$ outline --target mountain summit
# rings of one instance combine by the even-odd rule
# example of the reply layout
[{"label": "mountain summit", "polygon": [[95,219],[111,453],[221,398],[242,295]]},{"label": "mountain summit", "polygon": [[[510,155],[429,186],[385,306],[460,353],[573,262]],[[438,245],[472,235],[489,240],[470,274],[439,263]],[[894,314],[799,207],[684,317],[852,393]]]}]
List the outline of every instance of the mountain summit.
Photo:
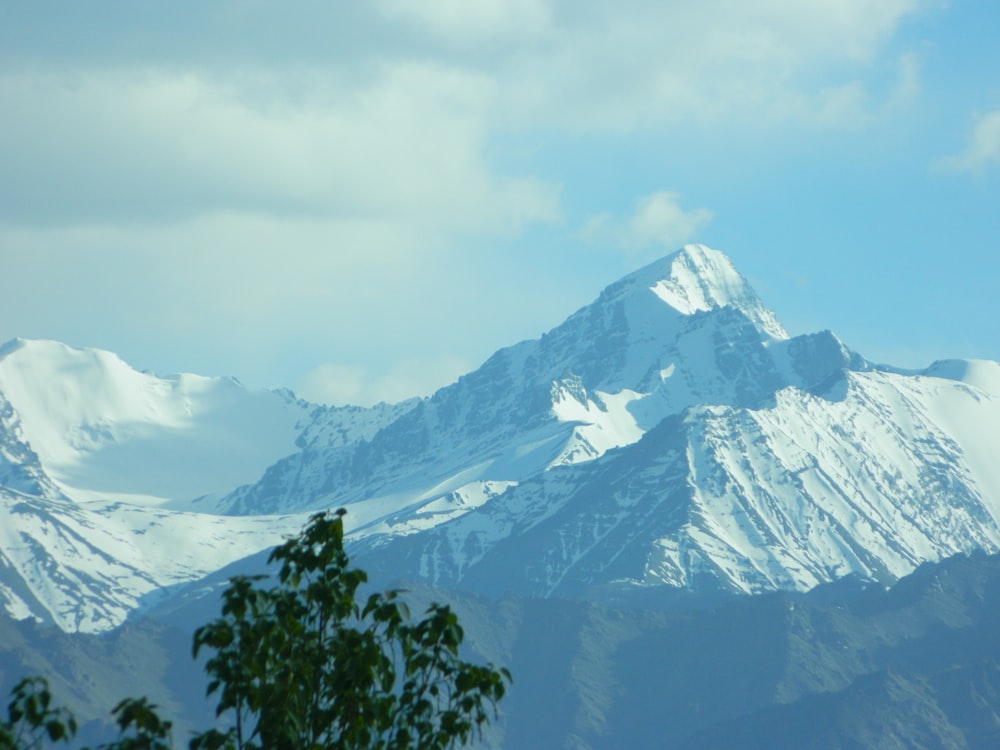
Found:
[{"label": "mountain summit", "polygon": [[[0,349],[0,600],[9,611],[55,622],[66,629],[101,629],[163,596],[162,587],[194,580],[278,540],[317,509],[346,506],[350,544],[372,573],[491,593],[604,597],[678,590],[751,594],[779,589],[802,590],[849,575],[890,583],[924,562],[975,549],[1000,550],[1000,473],[991,454],[1000,443],[1000,364],[947,360],[918,373],[873,365],[828,331],[791,338],[722,252],[690,245],[621,279],[542,337],[501,349],[477,369],[424,399],[370,408],[315,406],[280,393],[248,393],[233,381],[136,373],[112,354],[71,349],[55,342],[16,342]],[[162,478],[180,470],[186,480],[174,486]],[[160,473],[137,470],[160,463]]]},{"label": "mountain summit", "polygon": [[675,253],[636,271],[608,289],[611,295],[618,290],[631,289],[648,290],[683,316],[728,306],[737,309],[751,320],[762,330],[778,340],[789,337],[771,311],[763,305],[756,293],[723,253],[702,245],[690,244]]}]

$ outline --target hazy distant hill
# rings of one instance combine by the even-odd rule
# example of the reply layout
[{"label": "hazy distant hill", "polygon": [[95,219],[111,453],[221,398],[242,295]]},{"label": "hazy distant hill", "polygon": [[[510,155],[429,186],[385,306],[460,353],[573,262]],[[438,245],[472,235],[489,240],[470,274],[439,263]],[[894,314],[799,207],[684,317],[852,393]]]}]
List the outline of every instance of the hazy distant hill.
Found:
[{"label": "hazy distant hill", "polygon": [[[713,605],[663,609],[604,606],[579,600],[506,598],[495,600],[414,586],[408,596],[416,610],[432,599],[452,601],[464,626],[470,654],[509,665],[515,684],[502,704],[502,717],[485,746],[542,750],[565,748],[797,749],[802,748],[995,748],[1000,741],[1000,556],[975,555],[923,566],[888,591],[851,579],[804,594],[782,592],[750,597],[731,596]],[[86,720],[101,716],[124,695],[146,694],[179,719],[178,732],[207,725],[210,715],[199,670],[190,660],[189,633],[152,621],[139,621],[100,635],[70,634],[0,618],[0,687],[9,688],[16,674],[42,672],[54,677],[57,695]]]}]

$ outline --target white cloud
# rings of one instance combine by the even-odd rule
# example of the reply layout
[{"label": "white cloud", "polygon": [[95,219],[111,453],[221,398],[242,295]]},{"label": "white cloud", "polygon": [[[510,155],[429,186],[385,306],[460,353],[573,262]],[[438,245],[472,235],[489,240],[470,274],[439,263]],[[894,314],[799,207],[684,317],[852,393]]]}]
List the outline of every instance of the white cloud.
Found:
[{"label": "white cloud", "polygon": [[886,107],[891,108],[896,108],[908,105],[916,99],[922,91],[921,71],[920,58],[914,53],[908,53],[899,57],[897,64],[897,80],[886,100]]},{"label": "white cloud", "polygon": [[633,214],[624,220],[615,218],[608,214],[600,214],[589,218],[580,231],[581,238],[589,244],[614,246],[630,256],[643,258],[675,250],[687,241],[695,238],[698,232],[712,220],[713,212],[705,208],[686,210],[680,206],[681,197],[677,192],[657,191],[640,199]]},{"label": "white cloud", "polygon": [[380,7],[388,18],[401,19],[425,28],[443,40],[462,46],[480,45],[484,40],[497,40],[535,36],[548,29],[551,19],[549,3],[544,0],[438,0],[431,2],[408,0],[382,0]]},{"label": "white cloud", "polygon": [[678,193],[662,191],[647,196],[641,200],[635,213],[628,222],[628,237],[630,245],[639,248],[653,244],[672,250],[693,236],[712,219],[713,213],[707,209],[701,208],[686,211],[682,209],[679,203],[680,197]]},{"label": "white cloud", "polygon": [[332,363],[326,363],[308,372],[299,380],[294,389],[298,396],[312,402],[335,405],[370,405],[365,402],[364,393],[368,384],[368,373],[366,368],[360,365],[351,365]]},{"label": "white cloud", "polygon": [[951,171],[980,173],[991,167],[1000,166],[1000,110],[979,116],[974,125],[967,145],[963,153],[938,159],[937,167]]},{"label": "white cloud", "polygon": [[892,0],[874,5],[863,0],[822,0],[806,3],[794,0],[736,3],[714,0],[697,3],[660,3],[632,0],[611,4],[581,1],[550,3],[549,23],[542,31],[530,26],[515,53],[500,59],[467,60],[467,65],[489,67],[496,78],[504,116],[518,127],[557,126],[581,132],[634,130],[690,120],[738,125],[771,125],[784,122],[835,127],[854,126],[858,119],[857,106],[843,107],[844,95],[855,97],[876,114],[890,95],[881,84],[872,85],[873,62],[902,19],[929,4],[915,0]]},{"label": "white cloud", "polygon": [[[169,220],[222,211],[275,215],[289,213],[406,223],[448,232],[495,232],[560,218],[559,186],[524,169],[510,174],[491,158],[496,143],[540,128],[580,133],[635,132],[691,121],[758,127],[788,122],[823,127],[854,127],[915,90],[916,66],[904,62],[896,88],[868,83],[872,63],[901,20],[933,0],[843,0],[674,3],[628,0],[613,5],[587,0],[495,0],[420,2],[383,0],[376,12],[327,11],[324,26],[359,25],[363,38],[352,41],[355,61],[331,55],[293,64],[291,49],[278,53],[271,37],[254,66],[233,50],[235,38],[219,44],[220,57],[199,59],[199,47],[186,47],[178,29],[167,24],[160,45],[177,48],[158,62],[12,66],[0,75],[0,170],[17,178],[0,191],[0,220],[36,224]],[[267,37],[255,24],[275,21],[271,16],[250,14],[242,24]]]},{"label": "white cloud", "polygon": [[298,382],[295,388],[296,394],[310,401],[335,405],[350,404],[368,406],[382,401],[393,403],[415,396],[426,396],[472,369],[463,358],[448,355],[436,358],[405,358],[394,363],[388,371],[380,375],[373,375],[365,366],[336,363],[325,363],[306,373]]},{"label": "white cloud", "polygon": [[500,174],[485,159],[491,84],[479,76],[433,66],[400,63],[385,66],[377,78],[363,85],[339,78],[334,71],[293,74],[289,80],[261,73],[227,77],[169,71],[136,73],[107,71],[38,75],[27,72],[0,77],[0,101],[5,103],[0,163],[20,179],[6,202],[8,217],[17,220],[37,213],[39,221],[149,220],[228,210],[379,219],[454,230],[490,230],[558,217],[558,187],[526,176]]}]

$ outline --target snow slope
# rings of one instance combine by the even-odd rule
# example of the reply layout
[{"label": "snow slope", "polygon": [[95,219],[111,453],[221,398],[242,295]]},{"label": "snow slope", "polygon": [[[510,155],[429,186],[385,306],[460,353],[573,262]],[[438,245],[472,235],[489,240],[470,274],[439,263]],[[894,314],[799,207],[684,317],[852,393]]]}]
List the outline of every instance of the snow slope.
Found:
[{"label": "snow slope", "polygon": [[134,371],[111,352],[75,349],[56,342],[15,340],[0,348],[0,603],[17,617],[31,616],[69,630],[101,630],[120,623],[135,608],[155,600],[170,586],[199,579],[234,561],[272,546],[303,526],[306,516],[224,517],[212,514],[214,499],[242,483],[257,480],[269,464],[319,440],[326,446],[366,436],[410,406],[320,407],[296,399],[288,392],[249,392],[234,380],[182,374],[166,378]]},{"label": "snow slope", "polygon": [[170,586],[198,579],[231,562],[276,544],[285,536],[297,532],[305,520],[300,517],[264,517],[235,519],[122,504],[80,506],[72,501],[42,498],[0,488],[0,601],[14,618],[32,617],[69,631],[98,632],[122,623],[132,611],[165,595]]},{"label": "snow slope", "polygon": [[964,551],[1000,549],[1000,473],[979,458],[1000,444],[1000,398],[964,382],[931,377],[845,370],[826,392],[816,395],[792,386],[778,391],[772,403],[756,408],[721,405],[699,405],[667,419],[633,445],[611,452],[591,463],[549,471],[513,487],[494,500],[425,533],[405,538],[390,534],[367,540],[365,564],[384,575],[403,570],[436,585],[500,594],[507,590],[534,596],[613,594],[615,589],[656,586],[755,593],[779,589],[802,590],[852,574],[889,584],[925,561],[935,561]]},{"label": "snow slope", "polygon": [[226,491],[239,484],[257,479],[269,464],[296,450],[295,442],[310,408],[287,394],[267,391],[249,392],[234,380],[183,374],[165,378],[134,370],[112,353],[98,350],[78,350],[53,341],[14,340],[0,348],[0,391],[19,416],[25,440],[37,454],[41,464],[64,493],[77,500],[125,500],[153,504],[193,500],[199,496]]}]

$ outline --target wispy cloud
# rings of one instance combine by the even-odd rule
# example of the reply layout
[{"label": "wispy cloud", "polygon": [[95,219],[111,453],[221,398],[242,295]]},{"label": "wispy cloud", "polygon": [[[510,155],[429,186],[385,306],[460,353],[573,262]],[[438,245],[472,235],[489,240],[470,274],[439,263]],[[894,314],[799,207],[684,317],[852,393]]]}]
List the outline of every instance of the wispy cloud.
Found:
[{"label": "wispy cloud", "polygon": [[463,47],[478,47],[484,43],[494,43],[536,37],[551,30],[552,16],[552,4],[546,0],[477,0],[473,3],[466,0],[437,0],[433,2],[413,2],[409,0],[380,0],[379,7],[388,19],[404,21],[426,29],[447,43]]},{"label": "wispy cloud", "polygon": [[[415,35],[423,34],[451,53],[438,58],[465,69],[487,72],[496,87],[497,121],[520,128],[537,126],[569,128],[577,132],[624,132],[692,119],[708,122],[778,123],[787,121],[837,127],[857,125],[860,102],[876,113],[892,93],[865,83],[868,67],[900,22],[926,4],[917,0],[886,0],[875,5],[861,0],[832,0],[804,3],[794,0],[742,3],[713,0],[692,4],[625,0],[612,6],[590,0],[545,3],[541,0],[418,3],[384,0],[381,6],[389,18],[406,26]],[[844,105],[845,96],[853,99],[849,108]]]},{"label": "wispy cloud", "polygon": [[681,197],[678,193],[669,191],[657,191],[639,200],[633,213],[629,217],[617,218],[609,214],[601,214],[590,217],[580,231],[580,237],[589,244],[615,247],[631,257],[642,259],[673,250],[694,237],[714,216],[713,212],[706,208],[685,209],[680,205]]},{"label": "wispy cloud", "polygon": [[937,167],[948,171],[981,173],[990,168],[1000,166],[1000,109],[979,116],[974,124],[965,149],[961,153],[939,159],[936,163]]},{"label": "wispy cloud", "polygon": [[[724,125],[794,123],[823,127],[855,127],[879,108],[916,90],[916,65],[904,54],[897,86],[880,94],[862,80],[864,71],[902,20],[922,7],[918,0],[825,0],[804,6],[799,0],[740,3],[712,0],[697,5],[628,0],[614,7],[592,1],[529,0],[419,3],[386,0],[360,9],[288,9],[312,18],[309,34],[290,35],[285,16],[263,11],[241,19],[237,33],[224,3],[199,11],[197,29],[187,27],[181,14],[158,8],[149,27],[128,15],[110,22],[106,44],[71,15],[55,20],[28,7],[18,10],[1,40],[11,57],[30,56],[33,64],[0,66],[0,170],[17,177],[0,188],[0,221],[21,225],[132,224],[186,221],[215,212],[274,217],[284,215],[375,221],[433,229],[439,234],[503,232],[561,218],[560,184],[525,167],[513,171],[492,157],[495,142],[546,129],[587,134],[638,132],[693,120]],[[22,38],[38,40],[30,49],[22,49]]]},{"label": "wispy cloud", "polygon": [[376,375],[363,366],[338,363],[325,363],[307,372],[296,384],[295,391],[301,397],[314,402],[336,405],[352,404],[366,406],[381,402],[395,403],[411,397],[429,395],[439,387],[453,381],[470,370],[470,364],[462,358],[454,356],[443,356],[434,358],[409,358],[397,361],[387,372]]},{"label": "wispy cloud", "polygon": [[485,95],[477,78],[437,67],[401,64],[388,66],[364,87],[331,77],[277,78],[270,74],[223,76],[178,71],[130,72],[97,70],[46,74],[14,73],[0,77],[0,100],[6,104],[0,162],[20,178],[5,194],[0,214],[9,221],[65,224],[117,221],[136,222],[184,219],[218,211],[365,219],[472,230],[550,220],[558,214],[558,188],[529,176],[501,174],[484,157],[487,132],[481,100]]}]

